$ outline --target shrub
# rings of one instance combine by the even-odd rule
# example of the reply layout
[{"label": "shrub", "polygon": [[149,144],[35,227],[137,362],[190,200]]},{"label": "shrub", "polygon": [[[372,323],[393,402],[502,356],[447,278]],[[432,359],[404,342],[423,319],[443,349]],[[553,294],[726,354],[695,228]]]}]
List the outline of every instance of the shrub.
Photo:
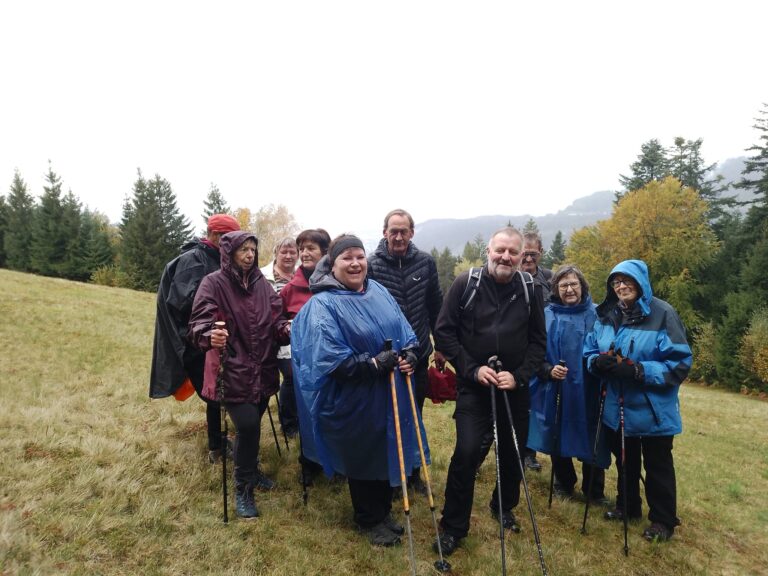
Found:
[{"label": "shrub", "polygon": [[768,308],[760,308],[751,317],[748,330],[742,339],[739,351],[739,358],[748,372],[755,378],[757,386],[763,391],[768,392]]},{"label": "shrub", "polygon": [[716,331],[712,321],[701,325],[693,334],[693,365],[690,372],[690,378],[696,380],[700,380],[710,384],[715,383],[717,376],[717,371],[715,351],[716,349]]}]

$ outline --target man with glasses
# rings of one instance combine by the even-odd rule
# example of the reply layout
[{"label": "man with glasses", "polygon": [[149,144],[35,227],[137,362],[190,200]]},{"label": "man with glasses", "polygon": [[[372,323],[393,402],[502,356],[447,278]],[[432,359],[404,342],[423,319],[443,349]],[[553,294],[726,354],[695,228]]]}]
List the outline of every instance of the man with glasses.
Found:
[{"label": "man with glasses", "polygon": [[[521,263],[521,270],[530,273],[534,280],[534,283],[540,285],[543,293],[545,306],[549,301],[551,294],[550,282],[553,274],[552,270],[541,267],[538,264],[543,252],[543,248],[541,236],[536,232],[528,232],[523,235],[524,244],[523,247],[523,257]],[[525,451],[525,461],[526,467],[533,471],[540,472],[543,466],[538,462],[536,451],[526,448]]]},{"label": "man with glasses", "polygon": [[[411,241],[414,234],[414,220],[406,210],[396,209],[387,214],[384,221],[383,237],[374,253],[368,257],[368,277],[382,284],[392,294],[415,333],[419,341],[418,359],[413,378],[418,409],[421,413],[426,395],[429,358],[433,350],[430,334],[434,329],[442,304],[443,297],[439,282],[436,264],[431,255],[418,249]],[[408,480],[408,486],[425,495],[427,491],[420,475],[420,468],[416,468]],[[446,361],[440,352],[435,351],[435,363],[440,370]]]}]

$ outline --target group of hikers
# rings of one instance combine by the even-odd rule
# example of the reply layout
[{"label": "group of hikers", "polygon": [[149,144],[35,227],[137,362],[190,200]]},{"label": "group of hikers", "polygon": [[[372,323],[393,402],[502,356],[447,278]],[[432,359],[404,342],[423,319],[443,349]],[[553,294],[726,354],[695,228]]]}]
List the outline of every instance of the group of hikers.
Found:
[{"label": "group of hikers", "polygon": [[[246,520],[259,516],[253,491],[275,486],[259,467],[260,419],[279,390],[280,421],[285,435],[300,437],[302,477],[321,472],[348,482],[355,525],[376,546],[395,546],[406,531],[392,513],[393,487],[403,491],[408,529],[407,490],[427,494],[432,504],[429,445],[421,414],[427,392],[430,361],[441,371],[448,362],[456,372],[455,445],[447,473],[442,513],[433,547],[441,559],[453,553],[469,532],[477,472],[492,446],[496,462],[496,486],[488,501],[488,513],[498,520],[501,532],[522,530],[515,512],[523,488],[531,509],[524,468],[540,469],[535,452],[552,456],[551,493],[573,498],[578,479],[572,458],[581,461],[583,498],[607,506],[604,519],[624,522],[626,551],[626,522],[643,516],[640,488],[642,462],[649,523],[642,535],[649,541],[668,541],[678,525],[673,438],[682,431],[678,392],[693,360],[682,323],[671,305],[653,296],[647,265],[639,259],[617,263],[606,279],[603,302],[596,306],[583,273],[570,263],[550,272],[538,264],[543,252],[540,235],[505,227],[493,233],[488,242],[486,264],[459,274],[443,298],[433,257],[413,245],[414,220],[400,208],[385,215],[382,240],[369,256],[360,238],[346,233],[332,239],[324,229],[310,229],[278,243],[268,266],[258,269],[259,239],[226,213],[209,217],[206,237],[187,244],[180,255],[165,266],[159,289],[150,391],[153,399],[176,394],[183,387],[193,388],[206,404],[210,462],[233,453],[236,514]],[[605,500],[605,472],[613,453],[619,473],[615,502]],[[221,404],[236,428],[233,446],[221,433]]]}]

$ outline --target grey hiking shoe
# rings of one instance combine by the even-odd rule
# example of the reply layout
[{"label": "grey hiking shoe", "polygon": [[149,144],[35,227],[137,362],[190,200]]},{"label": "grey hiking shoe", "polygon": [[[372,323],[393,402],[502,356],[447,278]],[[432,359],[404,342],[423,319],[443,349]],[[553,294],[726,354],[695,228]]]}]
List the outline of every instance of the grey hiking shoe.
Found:
[{"label": "grey hiking shoe", "polygon": [[245,487],[236,491],[236,514],[241,518],[245,520],[251,520],[258,517],[259,513],[256,507],[252,487]]},{"label": "grey hiking shoe", "polygon": [[370,528],[365,528],[359,527],[358,530],[369,539],[369,541],[373,546],[384,547],[390,547],[400,543],[400,537],[389,529],[384,522],[382,522]]},{"label": "grey hiking shoe", "polygon": [[404,533],[404,527],[396,521],[394,519],[390,513],[383,519],[382,523],[385,527],[393,533],[399,536]]}]

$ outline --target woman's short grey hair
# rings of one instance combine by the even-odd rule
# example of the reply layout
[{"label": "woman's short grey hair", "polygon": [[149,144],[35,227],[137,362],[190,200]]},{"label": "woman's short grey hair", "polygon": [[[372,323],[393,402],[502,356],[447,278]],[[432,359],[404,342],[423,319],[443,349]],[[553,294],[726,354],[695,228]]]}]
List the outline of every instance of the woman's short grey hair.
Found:
[{"label": "woman's short grey hair", "polygon": [[558,285],[563,278],[574,273],[581,285],[582,295],[582,301],[586,298],[589,293],[589,284],[579,268],[572,264],[567,263],[560,266],[554,273],[551,279],[550,284],[552,294],[551,298],[560,301]]},{"label": "woman's short grey hair", "polygon": [[284,247],[292,247],[298,251],[298,248],[295,239],[291,237],[286,237],[277,242],[274,248],[274,256],[276,257],[280,251]]}]

